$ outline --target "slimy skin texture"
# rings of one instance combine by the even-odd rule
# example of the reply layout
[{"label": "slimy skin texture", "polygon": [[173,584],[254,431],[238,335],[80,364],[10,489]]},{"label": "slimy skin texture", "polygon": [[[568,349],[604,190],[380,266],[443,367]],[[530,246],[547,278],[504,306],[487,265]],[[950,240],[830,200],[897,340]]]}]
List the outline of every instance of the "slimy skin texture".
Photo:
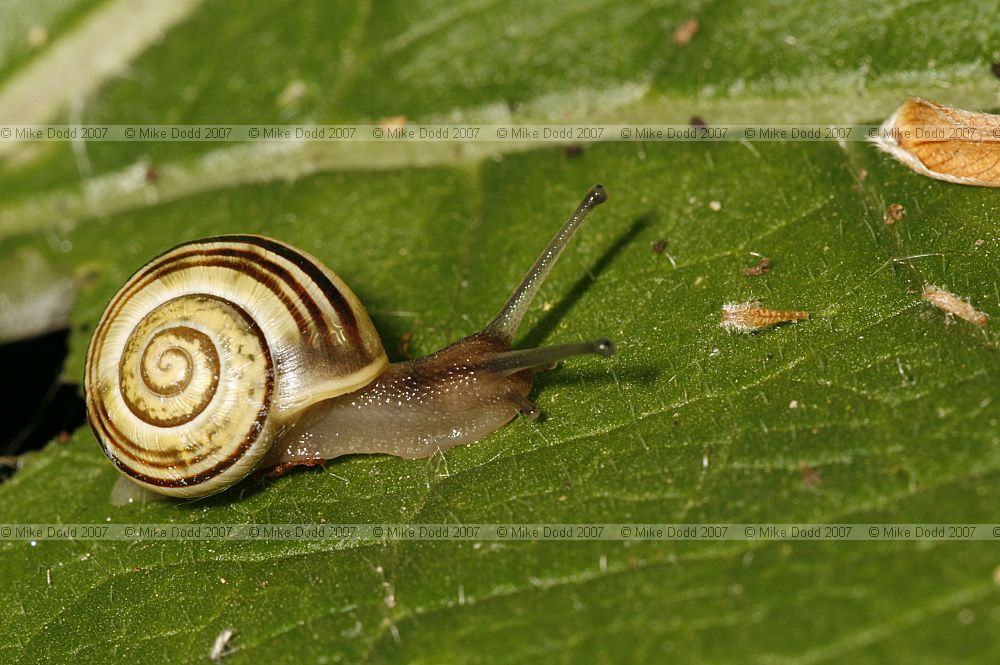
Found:
[{"label": "slimy skin texture", "polygon": [[530,369],[508,374],[491,370],[489,358],[494,354],[510,351],[506,343],[481,334],[470,337],[427,358],[392,365],[372,383],[355,392],[325,401],[309,410],[291,430],[282,437],[282,445],[276,448],[262,466],[275,466],[360,453],[383,453],[411,459],[427,457],[455,446],[477,441],[507,424],[521,411],[515,394],[525,400],[530,391],[535,371]]}]

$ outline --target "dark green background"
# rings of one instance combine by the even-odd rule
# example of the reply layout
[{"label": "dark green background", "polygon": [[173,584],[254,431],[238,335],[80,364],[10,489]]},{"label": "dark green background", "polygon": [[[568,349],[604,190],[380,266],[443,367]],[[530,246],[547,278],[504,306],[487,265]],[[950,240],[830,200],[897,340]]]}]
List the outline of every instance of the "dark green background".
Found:
[{"label": "dark green background", "polygon": [[[67,143],[23,146],[0,160],[0,266],[30,253],[78,284],[65,378],[79,382],[86,345],[106,300],[138,265],[177,242],[223,232],[265,233],[299,246],[327,261],[366,302],[391,358],[433,351],[487,321],[551,233],[593,182],[603,182],[611,194],[562,260],[529,315],[522,344],[559,343],[600,336],[614,338],[620,352],[611,360],[579,359],[539,378],[532,396],[549,417],[541,423],[518,420],[489,438],[430,461],[357,456],[196,503],[111,507],[108,497],[117,476],[85,428],[33,455],[0,490],[0,522],[937,522],[986,523],[997,520],[1000,472],[998,329],[949,321],[919,298],[924,283],[946,286],[996,318],[1000,313],[997,192],[927,181],[860,142],[608,143],[569,156],[560,145],[326,144],[88,143],[86,172]],[[0,662],[204,662],[218,632],[232,627],[234,652],[223,662],[761,662],[994,662],[1000,655],[996,543],[872,542],[455,543],[411,542],[340,549],[334,543],[139,542],[0,542]],[[685,122],[878,123],[910,94],[984,110],[996,106],[1000,2],[565,3],[432,2],[364,3],[208,1],[83,100],[81,120],[93,123],[371,122],[401,114],[413,122]],[[5,86],[114,2],[44,3],[41,18],[0,23],[0,110]],[[749,336],[730,335],[718,327],[722,303],[750,299],[812,313],[810,321]],[[32,20],[49,25],[49,45],[34,52],[23,41]],[[695,16],[701,29],[683,48],[671,41],[675,27]],[[755,251],[775,261],[769,275],[744,277]],[[883,211],[892,202],[906,206],[906,219],[887,228]],[[290,106],[279,102],[293,80],[306,92]],[[661,238],[677,265],[649,248]],[[892,257],[935,255],[895,264]]]}]

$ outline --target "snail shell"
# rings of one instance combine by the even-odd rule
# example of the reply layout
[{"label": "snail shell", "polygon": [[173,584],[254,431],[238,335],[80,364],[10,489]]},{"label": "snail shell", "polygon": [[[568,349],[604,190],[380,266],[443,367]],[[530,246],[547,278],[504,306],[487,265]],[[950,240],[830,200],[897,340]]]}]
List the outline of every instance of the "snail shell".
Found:
[{"label": "snail shell", "polygon": [[123,473],[161,493],[182,497],[209,495],[239,481],[254,469],[276,439],[312,404],[364,387],[385,370],[388,360],[369,316],[348,286],[313,256],[270,238],[245,235],[210,238],[178,246],[141,268],[110,302],[92,338],[86,367],[85,389],[91,424],[106,455]]}]

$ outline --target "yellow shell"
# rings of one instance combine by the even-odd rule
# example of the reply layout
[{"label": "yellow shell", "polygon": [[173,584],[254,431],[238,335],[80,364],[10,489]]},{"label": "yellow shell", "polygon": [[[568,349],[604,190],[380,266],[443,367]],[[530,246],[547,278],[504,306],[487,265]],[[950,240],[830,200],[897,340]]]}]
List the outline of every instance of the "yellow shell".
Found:
[{"label": "yellow shell", "polygon": [[372,322],[357,298],[335,274],[310,255],[275,240],[258,236],[221,236],[178,246],[141,268],[111,300],[95,330],[86,361],[85,390],[90,423],[105,453],[123,473],[150,490],[175,496],[199,498],[222,490],[250,474],[276,440],[313,403],[362,388],[385,370],[388,361]]}]

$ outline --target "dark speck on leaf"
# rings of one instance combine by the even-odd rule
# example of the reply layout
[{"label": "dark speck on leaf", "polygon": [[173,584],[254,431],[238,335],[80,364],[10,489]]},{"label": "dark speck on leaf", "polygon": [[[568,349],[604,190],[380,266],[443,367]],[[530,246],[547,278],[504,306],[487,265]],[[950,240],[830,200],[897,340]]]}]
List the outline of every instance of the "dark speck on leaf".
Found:
[{"label": "dark speck on leaf", "polygon": [[902,220],[906,213],[905,207],[901,204],[897,203],[893,203],[887,206],[885,223],[890,226],[898,221]]},{"label": "dark speck on leaf", "polygon": [[758,263],[751,267],[742,269],[742,273],[746,276],[758,276],[769,272],[772,264],[771,260],[767,257],[762,257]]},{"label": "dark speck on leaf", "polygon": [[806,461],[802,460],[800,463],[800,468],[802,476],[802,483],[804,487],[811,488],[820,484],[820,477],[818,472],[812,468],[810,466]]}]

